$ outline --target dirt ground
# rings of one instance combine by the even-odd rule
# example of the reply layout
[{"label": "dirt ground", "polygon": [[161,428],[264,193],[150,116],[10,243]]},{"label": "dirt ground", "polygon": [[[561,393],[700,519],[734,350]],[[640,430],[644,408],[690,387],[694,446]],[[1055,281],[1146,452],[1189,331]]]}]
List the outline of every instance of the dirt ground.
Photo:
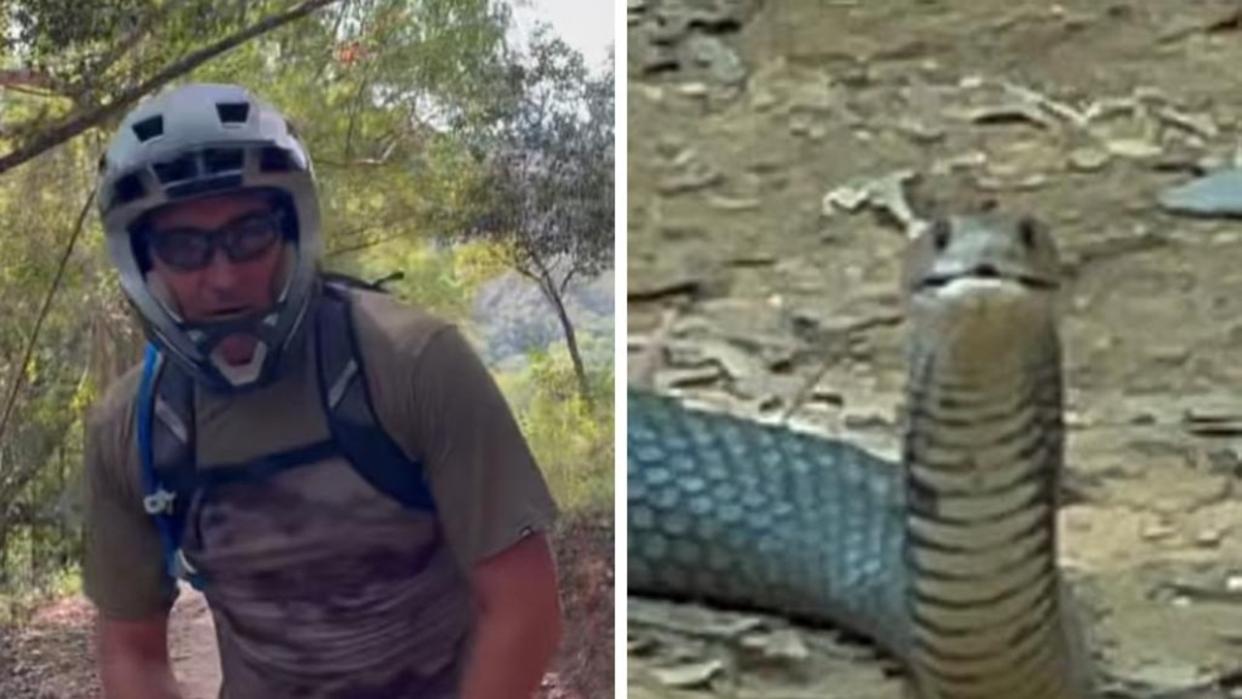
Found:
[{"label": "dirt ground", "polygon": [[[536,699],[607,699],[614,694],[614,630],[613,527],[611,514],[568,515],[554,538],[566,622],[565,639],[550,672],[546,674]],[[101,693],[93,662],[91,638],[94,628],[94,612],[88,601],[78,595],[50,604],[19,630],[0,627],[0,696],[4,699],[96,699]],[[169,642],[170,654],[183,699],[216,699],[220,683],[219,661],[210,613],[202,596],[185,587],[170,618]]]},{"label": "dirt ground", "polygon": [[[1242,132],[1242,10],[1236,2],[931,0],[629,0],[628,184],[630,376],[645,375],[660,389],[747,415],[778,416],[792,409],[795,422],[894,454],[902,377],[903,326],[896,284],[905,202],[917,213],[970,210],[990,200],[1004,210],[1033,213],[1051,227],[1063,250],[1069,281],[1064,305],[1069,413],[1067,504],[1062,513],[1062,560],[1112,697],[1242,697],[1242,361],[1242,220],[1188,219],[1160,209],[1159,192],[1238,158]],[[900,672],[862,640],[766,617],[649,600],[630,600],[628,645],[630,697],[896,698],[902,696]]]}]

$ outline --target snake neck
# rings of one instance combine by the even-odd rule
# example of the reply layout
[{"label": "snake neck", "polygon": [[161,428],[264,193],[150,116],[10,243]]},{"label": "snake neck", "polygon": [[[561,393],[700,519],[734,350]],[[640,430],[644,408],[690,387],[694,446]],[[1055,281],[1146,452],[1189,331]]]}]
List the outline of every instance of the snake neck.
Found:
[{"label": "snake neck", "polygon": [[1063,686],[1068,658],[1061,627],[1060,582],[1056,565],[1057,536],[1056,525],[1057,490],[1063,456],[1062,399],[1059,352],[1054,341],[997,362],[975,362],[917,347],[912,352],[904,441],[905,555],[910,574],[907,602],[912,628],[910,659],[922,696],[939,698],[978,697],[1046,698],[1071,696]]}]

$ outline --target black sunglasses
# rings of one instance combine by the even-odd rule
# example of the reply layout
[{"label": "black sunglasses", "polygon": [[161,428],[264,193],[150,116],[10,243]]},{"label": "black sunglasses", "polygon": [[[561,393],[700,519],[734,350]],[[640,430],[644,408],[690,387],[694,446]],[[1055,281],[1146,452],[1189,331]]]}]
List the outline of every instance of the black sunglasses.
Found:
[{"label": "black sunglasses", "polygon": [[253,260],[266,253],[281,236],[283,217],[279,211],[245,215],[213,231],[187,227],[172,228],[158,231],[148,231],[146,237],[150,251],[163,263],[179,271],[197,271],[207,266],[213,257],[217,248],[223,249],[231,263],[239,263]]}]

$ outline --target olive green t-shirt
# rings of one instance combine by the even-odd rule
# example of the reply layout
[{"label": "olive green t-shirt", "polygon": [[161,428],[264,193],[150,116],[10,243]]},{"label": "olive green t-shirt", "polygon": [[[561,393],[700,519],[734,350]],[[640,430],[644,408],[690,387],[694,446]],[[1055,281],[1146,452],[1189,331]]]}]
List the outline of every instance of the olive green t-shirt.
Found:
[{"label": "olive green t-shirt", "polygon": [[[210,580],[205,591],[218,630],[225,697],[454,697],[472,622],[472,603],[466,575],[476,563],[551,525],[557,511],[539,470],[505,402],[484,366],[453,326],[378,294],[350,291],[354,325],[376,416],[408,458],[421,464],[436,503],[435,513],[409,510],[370,486],[344,459],[334,457],[281,472],[263,481],[231,483],[200,491],[189,507],[182,545],[188,560]],[[85,591],[104,616],[139,620],[169,610],[177,592],[165,570],[158,532],[143,508],[134,414],[140,371],[137,367],[117,381],[90,414],[86,444],[87,504]],[[229,395],[195,392],[195,441],[199,468],[236,464],[325,439],[329,432],[319,397],[309,339],[287,357],[278,380],[258,390]]]}]

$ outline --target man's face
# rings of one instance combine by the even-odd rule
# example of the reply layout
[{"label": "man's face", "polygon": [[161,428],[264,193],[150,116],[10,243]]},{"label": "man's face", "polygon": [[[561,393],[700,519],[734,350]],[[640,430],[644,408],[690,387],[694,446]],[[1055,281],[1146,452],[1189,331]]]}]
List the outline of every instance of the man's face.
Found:
[{"label": "man's face", "polygon": [[[153,269],[169,290],[183,318],[191,322],[207,322],[232,318],[268,308],[274,302],[276,278],[282,257],[283,242],[273,207],[268,199],[256,193],[233,193],[169,205],[153,213],[150,223],[148,243]],[[240,366],[250,361],[258,341],[253,335],[235,334],[223,339],[217,347],[227,363]]]}]

